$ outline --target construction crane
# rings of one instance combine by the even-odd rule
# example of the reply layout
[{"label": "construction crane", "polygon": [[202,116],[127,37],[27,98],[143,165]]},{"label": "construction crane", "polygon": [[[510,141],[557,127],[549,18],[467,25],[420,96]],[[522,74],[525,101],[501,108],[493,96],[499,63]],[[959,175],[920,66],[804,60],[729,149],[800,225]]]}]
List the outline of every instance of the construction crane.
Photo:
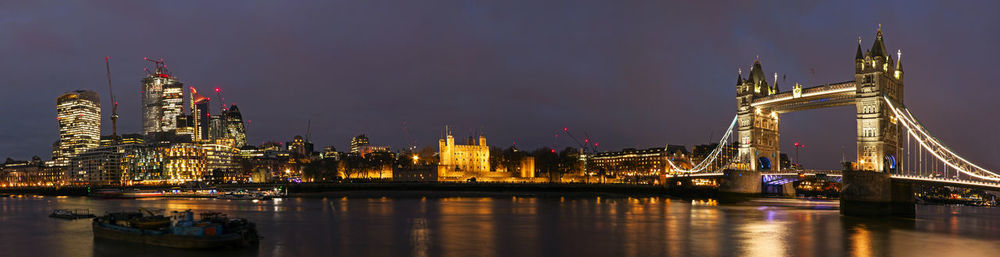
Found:
[{"label": "construction crane", "polygon": [[307,120],[307,128],[305,136],[305,140],[306,142],[310,142],[309,139],[311,135],[311,119]]},{"label": "construction crane", "polygon": [[220,101],[219,100],[221,111],[226,111],[226,108],[224,102],[225,102],[223,97],[222,96],[221,89],[218,87],[216,87],[215,90]]},{"label": "construction crane", "polygon": [[[588,174],[587,167],[589,157],[598,153],[597,150],[598,142],[591,143],[590,136],[584,133],[585,137],[582,143],[576,136],[569,132],[568,127],[564,127],[562,131],[580,147],[580,155],[579,160],[583,163],[582,167],[582,171],[584,174]],[[555,136],[558,137],[558,134]]]},{"label": "construction crane", "polygon": [[[159,76],[164,78],[168,78],[170,77],[168,72],[164,61],[162,58],[158,60],[152,59],[147,58],[149,57],[144,57],[144,60],[154,63],[154,70],[153,74],[155,74]],[[148,72],[148,69],[145,70]]]},{"label": "construction crane", "polygon": [[564,134],[565,134],[571,138],[581,149],[581,151],[588,151],[592,153],[597,153],[597,149],[598,143],[594,142],[593,144],[590,144],[590,139],[586,132],[585,137],[583,142],[579,141],[578,138],[568,131],[568,128],[564,127],[563,130]]},{"label": "construction crane", "polygon": [[112,113],[111,117],[113,134],[112,132],[112,145],[117,145],[118,140],[117,129],[118,111],[117,113],[118,108],[118,104],[114,96],[113,91],[111,79],[110,67],[109,60],[109,56],[105,56],[106,64],[106,73],[108,82],[109,92],[113,106],[112,107]]},{"label": "construction crane", "polygon": [[408,145],[407,146],[410,151],[415,152],[416,152],[416,140],[412,137],[407,128],[407,123],[406,121],[402,121],[402,125],[401,127],[406,141]]}]

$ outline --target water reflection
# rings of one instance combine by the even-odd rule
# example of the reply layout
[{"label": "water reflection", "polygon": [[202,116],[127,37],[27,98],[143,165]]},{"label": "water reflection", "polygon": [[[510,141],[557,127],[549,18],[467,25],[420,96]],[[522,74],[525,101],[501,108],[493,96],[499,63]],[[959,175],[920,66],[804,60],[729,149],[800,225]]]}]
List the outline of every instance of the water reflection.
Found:
[{"label": "water reflection", "polygon": [[[946,256],[991,256],[1000,250],[1000,209],[936,206],[920,206],[916,220],[842,218],[837,211],[758,203],[745,205],[720,205],[663,198],[565,197],[540,198],[536,197],[347,197],[331,195],[323,198],[297,198],[258,202],[197,199],[103,200],[75,197],[43,197],[0,198],[0,249],[5,249],[3,256],[373,256],[786,256],[898,256],[921,255]],[[265,237],[259,249],[213,252],[192,252],[92,239],[88,221],[67,221],[44,218],[52,208],[89,208],[99,214],[105,211],[134,210],[140,207],[171,210],[221,211],[254,220]]]}]

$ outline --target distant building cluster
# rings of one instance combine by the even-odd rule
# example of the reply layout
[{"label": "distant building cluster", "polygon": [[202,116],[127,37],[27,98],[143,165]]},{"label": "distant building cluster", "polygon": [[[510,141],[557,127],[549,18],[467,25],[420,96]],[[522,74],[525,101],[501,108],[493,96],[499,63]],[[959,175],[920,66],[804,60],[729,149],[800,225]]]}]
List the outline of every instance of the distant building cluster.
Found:
[{"label": "distant building cluster", "polygon": [[46,161],[36,156],[30,160],[7,159],[0,167],[0,187],[175,185],[193,183],[322,182],[349,180],[426,182],[581,182],[598,175],[602,181],[623,182],[670,174],[666,159],[678,160],[681,166],[689,163],[708,147],[695,148],[693,157],[681,145],[642,150],[630,149],[614,152],[594,153],[568,148],[562,151],[546,148],[531,152],[521,151],[512,146],[506,149],[488,146],[484,133],[473,134],[464,144],[457,143],[451,129],[446,127],[436,149],[429,147],[421,149],[411,146],[395,152],[389,146],[372,144],[368,136],[362,133],[350,139],[346,153],[328,145],[317,152],[308,135],[292,137],[290,141],[281,142],[269,141],[256,146],[248,144],[246,126],[240,109],[234,104],[225,105],[220,88],[215,88],[217,99],[212,99],[192,86],[185,90],[183,82],[169,72],[162,60],[148,60],[155,64],[141,80],[141,116],[142,132],[118,134],[116,125],[112,135],[101,135],[102,119],[100,96],[95,91],[79,90],[66,93],[56,98],[56,114],[59,136],[53,145],[51,159]]}]

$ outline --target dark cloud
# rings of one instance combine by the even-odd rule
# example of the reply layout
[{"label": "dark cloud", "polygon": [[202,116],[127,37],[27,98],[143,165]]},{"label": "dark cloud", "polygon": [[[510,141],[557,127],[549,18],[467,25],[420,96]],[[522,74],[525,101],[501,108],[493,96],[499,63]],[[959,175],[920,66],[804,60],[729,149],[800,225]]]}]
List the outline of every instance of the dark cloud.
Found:
[{"label": "dark cloud", "polygon": [[[107,101],[102,57],[110,54],[121,113],[122,132],[139,132],[138,94],[144,56],[162,57],[185,83],[201,88],[222,87],[227,101],[237,103],[249,120],[250,141],[283,140],[305,133],[307,120],[312,120],[313,142],[343,148],[353,134],[368,133],[374,144],[405,145],[402,122],[420,145],[432,145],[446,123],[463,132],[484,129],[493,145],[505,146],[515,142],[523,148],[571,144],[563,139],[554,142],[553,135],[563,126],[592,135],[604,149],[702,143],[717,138],[734,113],[736,68],[746,69],[758,54],[767,73],[787,74],[788,83],[817,84],[852,80],[854,47],[859,34],[869,46],[877,24],[882,24],[890,50],[903,49],[907,75],[906,103],[937,136],[956,150],[989,167],[1000,168],[998,120],[988,118],[997,110],[995,72],[1000,40],[997,2],[948,3],[901,1],[882,3],[835,1],[711,2],[680,5],[663,1],[492,1],[175,1],[148,3],[133,1],[28,1],[0,3],[0,45],[5,61],[0,62],[0,104],[5,120],[0,127],[0,154],[20,158],[47,154],[57,134],[54,105],[57,95],[78,88],[98,90]],[[782,140],[787,152],[796,140],[811,145],[801,156],[806,164],[835,169],[843,147],[849,160],[854,153],[854,122],[850,107],[788,114],[782,120]]]}]

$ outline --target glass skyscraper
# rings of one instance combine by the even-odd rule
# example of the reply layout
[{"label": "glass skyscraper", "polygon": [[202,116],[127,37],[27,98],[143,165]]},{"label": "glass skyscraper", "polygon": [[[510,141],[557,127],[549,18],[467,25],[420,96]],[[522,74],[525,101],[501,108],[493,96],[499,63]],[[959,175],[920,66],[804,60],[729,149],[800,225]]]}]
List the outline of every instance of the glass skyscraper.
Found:
[{"label": "glass skyscraper", "polygon": [[162,61],[154,61],[156,64],[155,70],[142,79],[142,120],[144,133],[147,134],[158,132],[169,132],[175,130],[177,126],[176,122],[178,116],[183,114],[183,84],[167,73],[165,66]]},{"label": "glass skyscraper", "polygon": [[57,117],[60,135],[59,140],[53,151],[53,159],[56,165],[64,166],[69,164],[69,159],[90,149],[100,146],[101,106],[100,100],[97,93],[89,90],[79,90],[63,94],[57,98]]}]

